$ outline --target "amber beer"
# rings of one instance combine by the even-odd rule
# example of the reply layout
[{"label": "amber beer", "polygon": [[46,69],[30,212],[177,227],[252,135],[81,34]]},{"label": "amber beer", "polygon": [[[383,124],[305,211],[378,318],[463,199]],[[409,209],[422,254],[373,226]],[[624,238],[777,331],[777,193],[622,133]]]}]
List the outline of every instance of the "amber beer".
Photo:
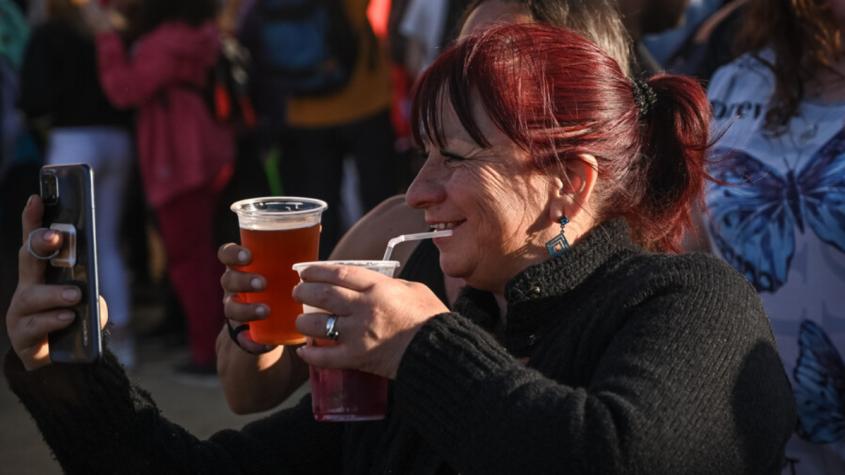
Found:
[{"label": "amber beer", "polygon": [[232,209],[239,215],[241,244],[252,252],[251,264],[238,268],[244,272],[255,273],[264,277],[267,284],[264,291],[239,294],[238,300],[248,303],[263,303],[269,306],[270,314],[266,319],[251,321],[249,325],[250,336],[254,341],[265,344],[284,345],[305,343],[305,338],[295,330],[295,319],[301,311],[301,304],[292,300],[291,291],[299,281],[298,273],[291,269],[294,263],[316,259],[318,255],[321,213],[327,208],[324,202],[303,198],[273,197],[240,201],[232,205]]}]

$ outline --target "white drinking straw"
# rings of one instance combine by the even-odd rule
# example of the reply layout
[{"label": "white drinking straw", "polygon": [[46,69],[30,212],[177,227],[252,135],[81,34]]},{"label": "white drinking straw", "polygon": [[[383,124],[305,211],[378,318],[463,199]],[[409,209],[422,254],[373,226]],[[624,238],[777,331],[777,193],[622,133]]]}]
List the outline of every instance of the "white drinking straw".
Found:
[{"label": "white drinking straw", "polygon": [[430,238],[447,237],[453,234],[453,230],[439,230],[428,232],[418,233],[402,235],[395,237],[389,240],[386,249],[383,260],[389,260],[396,245],[403,242],[421,240]]}]

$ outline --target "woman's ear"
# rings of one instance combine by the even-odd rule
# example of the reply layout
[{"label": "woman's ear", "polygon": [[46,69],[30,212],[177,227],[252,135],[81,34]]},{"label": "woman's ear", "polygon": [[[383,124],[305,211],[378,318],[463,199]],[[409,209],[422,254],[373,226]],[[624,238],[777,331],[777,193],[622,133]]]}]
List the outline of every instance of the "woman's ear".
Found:
[{"label": "woman's ear", "polygon": [[590,200],[598,177],[597,160],[592,154],[580,154],[574,159],[567,160],[560,169],[560,173],[553,178],[550,212],[550,219],[557,223],[564,214],[572,221],[583,211],[589,207]]}]

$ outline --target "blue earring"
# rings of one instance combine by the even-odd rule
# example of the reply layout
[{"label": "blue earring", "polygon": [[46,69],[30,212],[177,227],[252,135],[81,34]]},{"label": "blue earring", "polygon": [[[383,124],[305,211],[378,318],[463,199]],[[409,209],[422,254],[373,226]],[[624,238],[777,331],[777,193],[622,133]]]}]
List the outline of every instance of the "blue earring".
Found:
[{"label": "blue earring", "polygon": [[565,216],[560,217],[560,234],[546,243],[546,248],[549,255],[555,257],[562,255],[570,247],[564,233],[565,225],[569,223],[569,219]]}]

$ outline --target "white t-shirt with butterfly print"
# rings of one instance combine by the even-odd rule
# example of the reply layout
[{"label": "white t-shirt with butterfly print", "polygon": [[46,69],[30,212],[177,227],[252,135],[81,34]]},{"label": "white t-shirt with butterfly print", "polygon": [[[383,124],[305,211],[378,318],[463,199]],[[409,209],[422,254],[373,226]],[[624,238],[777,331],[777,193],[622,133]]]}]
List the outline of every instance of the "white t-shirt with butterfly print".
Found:
[{"label": "white t-shirt with butterfly print", "polygon": [[[788,444],[783,474],[845,474],[845,367],[841,358],[845,353],[845,103],[827,104],[804,101],[782,135],[769,134],[764,128],[767,105],[775,87],[771,71],[748,54],[717,71],[709,85],[708,95],[713,107],[713,132],[718,139],[712,154],[711,174],[727,183],[709,185],[705,220],[714,251],[741,272],[759,291],[772,326],[784,365],[794,387],[801,428]],[[771,58],[770,51],[761,56]]]}]

